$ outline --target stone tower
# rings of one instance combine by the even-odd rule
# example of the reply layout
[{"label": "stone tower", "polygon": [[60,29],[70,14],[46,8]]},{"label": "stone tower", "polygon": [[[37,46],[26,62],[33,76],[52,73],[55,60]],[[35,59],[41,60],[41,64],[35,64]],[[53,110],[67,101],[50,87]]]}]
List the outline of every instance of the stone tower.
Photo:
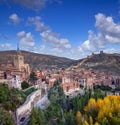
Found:
[{"label": "stone tower", "polygon": [[19,47],[18,45],[16,55],[14,55],[14,64],[15,68],[19,70],[19,71],[23,71],[24,69],[23,70],[24,64],[24,58],[19,49]]}]

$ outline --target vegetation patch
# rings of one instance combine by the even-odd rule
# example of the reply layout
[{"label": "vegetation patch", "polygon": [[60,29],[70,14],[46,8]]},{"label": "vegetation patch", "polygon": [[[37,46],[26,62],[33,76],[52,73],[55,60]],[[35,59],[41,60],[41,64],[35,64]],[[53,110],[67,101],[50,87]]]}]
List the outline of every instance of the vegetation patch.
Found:
[{"label": "vegetation patch", "polygon": [[[49,107],[45,110],[34,108],[30,117],[30,122],[29,120],[30,125],[74,125],[119,125],[120,123],[120,100],[120,96],[111,95],[109,96],[105,96],[104,92],[99,89],[96,89],[93,94],[91,91],[86,91],[84,95],[77,95],[76,97],[70,98],[68,97],[70,96],[65,96],[64,93],[59,85],[59,83],[55,83],[53,87],[48,91],[48,97],[51,103]],[[35,114],[37,111],[39,115],[35,115]]]},{"label": "vegetation patch", "polygon": [[31,91],[32,93],[32,90],[29,90],[29,93],[28,91],[26,92],[22,92],[24,91],[14,88],[9,88],[8,85],[1,83],[0,84],[0,124],[5,125],[14,125],[13,122],[14,112],[16,109],[18,107],[24,103],[26,99],[26,98]]}]

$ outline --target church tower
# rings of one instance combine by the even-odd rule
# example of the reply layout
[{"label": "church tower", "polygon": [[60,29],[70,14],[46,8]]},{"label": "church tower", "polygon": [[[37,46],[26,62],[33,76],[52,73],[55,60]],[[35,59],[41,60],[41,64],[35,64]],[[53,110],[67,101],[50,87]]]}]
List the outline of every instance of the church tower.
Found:
[{"label": "church tower", "polygon": [[17,51],[15,56],[14,54],[14,64],[15,68],[19,70],[19,71],[23,71],[24,69],[23,70],[24,64],[24,58],[20,51],[19,46],[18,44],[17,46]]}]

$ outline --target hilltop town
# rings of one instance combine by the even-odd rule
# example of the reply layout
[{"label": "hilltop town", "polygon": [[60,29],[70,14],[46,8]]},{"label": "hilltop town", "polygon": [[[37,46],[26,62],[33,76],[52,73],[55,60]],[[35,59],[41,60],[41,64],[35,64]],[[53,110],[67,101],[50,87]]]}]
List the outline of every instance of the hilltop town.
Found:
[{"label": "hilltop town", "polygon": [[[84,94],[86,90],[93,90],[94,86],[99,85],[108,86],[112,88],[112,90],[116,90],[115,89],[120,87],[120,76],[118,72],[118,74],[110,71],[109,72],[98,70],[93,69],[95,68],[88,68],[87,65],[94,66],[87,62],[94,56],[95,56],[97,55],[93,54],[85,59],[77,63],[77,65],[74,64],[67,68],[62,67],[58,69],[58,68],[43,69],[39,68],[34,68],[32,69],[28,63],[25,63],[23,54],[22,53],[18,48],[14,55],[11,56],[13,56],[13,60],[12,61],[8,61],[5,63],[0,64],[0,81],[1,85],[2,83],[6,84],[11,88],[16,88],[20,90],[22,90],[22,84],[24,84],[24,82],[28,82],[29,86],[30,87],[26,89],[33,88],[38,89],[35,91],[30,95],[28,97],[23,105],[17,108],[15,114],[16,120],[16,124],[19,125],[23,125],[22,124],[26,125],[28,121],[29,116],[33,107],[35,106],[39,107],[40,106],[42,108],[41,102],[47,100],[47,93],[49,89],[53,87],[55,82],[57,81],[61,87],[62,87],[65,94],[72,97],[77,95],[80,94]],[[30,76],[33,72],[37,78],[33,80],[30,80]],[[99,58],[102,58],[99,56],[105,56],[104,55],[101,51],[99,55],[98,53]],[[115,91],[114,93],[118,95],[120,94],[120,92]],[[98,65],[102,62],[100,62],[95,64]],[[82,67],[85,65],[87,67]],[[44,106],[43,109],[45,108]]]},{"label": "hilltop town", "polygon": [[[107,85],[113,85],[111,84],[119,85],[120,83],[119,68],[120,62],[119,64],[120,55],[113,57],[113,55],[111,55],[105,56],[108,54],[103,53],[103,51],[100,52],[100,54],[96,54],[92,53],[93,54],[84,59],[79,61],[77,60],[75,64],[75,60],[70,62],[70,60],[69,59],[69,63],[71,63],[71,66],[67,68],[68,67],[65,68],[61,66],[61,68],[54,68],[56,67],[46,68],[42,69],[42,65],[41,67],[34,66],[36,67],[30,66],[32,65],[27,63],[23,60],[26,60],[23,53],[19,49],[12,55],[12,59],[8,58],[8,59],[6,62],[0,63],[0,78],[1,82],[6,82],[11,87],[13,87],[21,89],[21,82],[30,80],[29,79],[30,74],[33,70],[37,76],[39,82],[41,80],[39,79],[44,79],[45,82],[48,86],[50,88],[56,80],[60,82],[64,89],[66,91],[68,88],[72,90],[73,88],[73,90],[78,86],[81,84],[85,87],[90,88],[92,88],[93,84],[95,84],[102,85],[100,84]],[[103,65],[105,66],[102,68],[102,64]],[[67,62],[65,58],[66,64]],[[100,69],[102,69],[104,68],[104,70],[102,70]],[[44,58],[43,61],[41,62],[44,62]],[[67,86],[67,89],[66,88],[65,86]],[[106,59],[108,58],[109,60]],[[110,69],[107,68],[109,67]],[[117,72],[116,70],[117,68]]]}]

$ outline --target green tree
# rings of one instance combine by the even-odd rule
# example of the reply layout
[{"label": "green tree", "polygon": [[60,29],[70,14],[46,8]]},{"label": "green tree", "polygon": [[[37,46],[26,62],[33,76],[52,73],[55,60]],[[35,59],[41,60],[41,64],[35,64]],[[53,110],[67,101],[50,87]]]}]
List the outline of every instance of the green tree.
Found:
[{"label": "green tree", "polygon": [[65,125],[76,125],[76,119],[75,115],[71,109],[69,112],[65,112],[65,116],[66,122],[65,120]]},{"label": "green tree", "polygon": [[8,111],[13,109],[13,106],[11,102],[9,101],[8,100],[5,104],[5,109],[8,110]]},{"label": "green tree", "polygon": [[0,121],[2,125],[14,125],[14,124],[11,114],[4,110],[0,110]]},{"label": "green tree", "polygon": [[[101,125],[110,125],[110,124],[106,117],[104,118],[103,118],[102,122],[101,120]],[[115,122],[115,124],[116,124],[116,123]]]},{"label": "green tree", "polygon": [[25,89],[29,87],[30,86],[28,82],[24,81],[21,83],[22,90],[23,89]]},{"label": "green tree", "polygon": [[96,99],[97,101],[98,98],[102,98],[102,100],[105,96],[104,92],[99,89],[97,90],[95,90],[93,95],[91,95],[91,97]]},{"label": "green tree", "polygon": [[65,97],[65,96],[64,92],[62,88],[57,81],[56,81],[53,86],[53,87],[50,88],[48,92],[48,98],[52,103],[61,102]]},{"label": "green tree", "polygon": [[29,79],[31,83],[32,81],[32,83],[34,86],[38,78],[37,77],[36,73],[32,71],[30,74],[30,79]]},{"label": "green tree", "polygon": [[8,98],[8,96],[9,90],[8,85],[0,83],[1,84],[0,87],[0,103],[4,103]]},{"label": "green tree", "polygon": [[22,104],[25,100],[26,99],[26,95],[24,94],[25,93],[15,88],[8,88],[8,86],[4,84],[0,84],[0,105],[2,105],[4,109],[14,111],[16,108],[17,107]]},{"label": "green tree", "polygon": [[31,114],[30,118],[29,125],[46,125],[46,119],[44,113],[41,109],[33,108]]},{"label": "green tree", "polygon": [[[54,104],[58,103],[59,107],[59,111],[62,113],[60,114],[60,113],[58,114],[61,115],[61,118],[63,122],[65,122],[64,113],[64,109],[68,108],[67,107],[66,105],[66,101],[64,92],[62,88],[57,81],[56,81],[53,86],[53,87],[49,89],[48,94],[48,99],[52,102],[50,103]],[[57,117],[56,115],[55,117]]]},{"label": "green tree", "polygon": [[72,103],[74,112],[75,114],[78,110],[79,111],[82,113],[84,112],[84,106],[87,104],[90,97],[89,98],[89,93],[87,92],[86,91],[85,95],[81,96],[82,95],[78,95],[72,99]]}]

